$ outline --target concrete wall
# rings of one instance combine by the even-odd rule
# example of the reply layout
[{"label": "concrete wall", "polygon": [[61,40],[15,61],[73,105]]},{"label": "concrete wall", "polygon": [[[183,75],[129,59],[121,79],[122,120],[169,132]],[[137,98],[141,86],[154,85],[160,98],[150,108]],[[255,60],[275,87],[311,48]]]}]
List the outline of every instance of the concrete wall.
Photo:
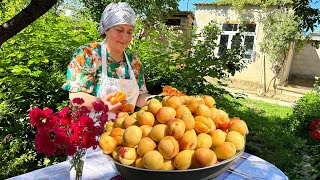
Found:
[{"label": "concrete wall", "polygon": [[[260,53],[260,49],[259,44],[262,40],[263,36],[263,28],[262,19],[264,15],[265,15],[261,9],[256,6],[247,6],[246,13],[245,17],[247,22],[254,22],[257,26],[255,44],[256,56],[253,61],[249,63],[246,69],[241,72],[237,72],[234,76],[229,78],[232,80],[233,84],[232,86],[243,86],[239,88],[241,88],[260,91],[274,76],[274,74],[271,70],[271,62],[266,59],[264,64],[264,59],[263,54]],[[195,25],[197,28],[197,32],[200,32],[210,21],[214,20],[221,25],[226,22],[240,22],[240,18],[234,10],[228,5],[223,5],[219,6],[215,5],[196,5],[195,16]]]},{"label": "concrete wall", "polygon": [[290,74],[304,75],[307,76],[320,76],[320,49],[316,49],[316,48],[310,45],[305,45],[302,50],[299,54],[295,54],[293,58],[293,61],[291,67]]}]

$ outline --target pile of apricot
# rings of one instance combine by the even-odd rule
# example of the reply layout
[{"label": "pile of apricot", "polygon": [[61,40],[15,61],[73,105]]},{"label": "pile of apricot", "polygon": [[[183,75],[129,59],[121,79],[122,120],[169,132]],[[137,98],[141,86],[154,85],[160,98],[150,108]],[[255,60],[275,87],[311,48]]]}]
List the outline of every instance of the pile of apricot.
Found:
[{"label": "pile of apricot", "polygon": [[155,98],[148,100],[145,105],[139,111],[131,113],[121,112],[114,121],[109,121],[106,125],[106,130],[100,138],[99,145],[103,152],[113,157],[114,160],[126,165],[142,168],[156,170],[183,170],[210,166],[233,157],[236,153],[245,147],[245,137],[248,133],[248,128],[245,122],[239,118],[229,118],[228,113],[215,107],[215,101],[213,97],[205,95],[203,96],[172,96],[164,96],[162,100],[158,100]]}]

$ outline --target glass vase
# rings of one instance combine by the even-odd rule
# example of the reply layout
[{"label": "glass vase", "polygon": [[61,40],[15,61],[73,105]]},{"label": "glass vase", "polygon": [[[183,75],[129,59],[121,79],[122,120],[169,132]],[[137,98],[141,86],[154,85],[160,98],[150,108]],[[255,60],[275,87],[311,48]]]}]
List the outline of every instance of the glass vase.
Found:
[{"label": "glass vase", "polygon": [[84,165],[85,162],[87,149],[80,149],[73,155],[72,155],[69,161],[70,163],[70,180],[81,180],[82,178],[82,176]]}]

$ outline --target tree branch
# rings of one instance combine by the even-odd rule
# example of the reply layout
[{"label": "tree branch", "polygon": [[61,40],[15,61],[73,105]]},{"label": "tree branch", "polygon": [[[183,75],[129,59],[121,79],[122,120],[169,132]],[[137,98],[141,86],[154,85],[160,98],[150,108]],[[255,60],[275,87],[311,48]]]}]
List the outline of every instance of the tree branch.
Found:
[{"label": "tree branch", "polygon": [[11,19],[4,23],[0,26],[0,35],[1,33],[0,40],[0,46],[6,41],[18,33],[29,25],[48,11],[52,6],[58,2],[58,0],[32,0],[28,6],[15,16]]}]

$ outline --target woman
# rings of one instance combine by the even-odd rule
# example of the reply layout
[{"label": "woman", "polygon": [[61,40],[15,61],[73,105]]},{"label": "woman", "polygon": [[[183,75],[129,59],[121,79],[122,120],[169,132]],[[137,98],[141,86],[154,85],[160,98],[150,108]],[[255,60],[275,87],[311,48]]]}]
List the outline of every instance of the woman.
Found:
[{"label": "woman", "polygon": [[[109,106],[109,111],[116,111],[124,104],[128,102],[135,106],[141,107],[150,96],[147,91],[143,72],[143,67],[137,56],[125,52],[125,48],[130,44],[134,30],[135,24],[135,13],[133,10],[127,3],[121,2],[117,3],[110,3],[105,9],[101,17],[99,29],[101,37],[105,39],[100,43],[92,43],[82,46],[76,50],[68,67],[67,72],[67,80],[62,89],[69,91],[70,100],[77,97],[83,98],[86,106],[90,109],[92,109],[92,102],[100,99]],[[117,91],[121,91],[125,92],[127,99],[114,105],[110,104],[109,100]]]}]

